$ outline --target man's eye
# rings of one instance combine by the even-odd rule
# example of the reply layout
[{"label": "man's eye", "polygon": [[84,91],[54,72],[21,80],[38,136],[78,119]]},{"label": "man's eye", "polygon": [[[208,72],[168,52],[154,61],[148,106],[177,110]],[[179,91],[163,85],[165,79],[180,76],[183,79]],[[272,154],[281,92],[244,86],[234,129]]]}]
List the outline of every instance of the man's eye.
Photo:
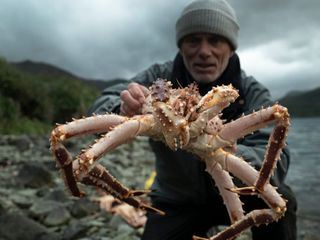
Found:
[{"label": "man's eye", "polygon": [[211,44],[216,45],[220,43],[226,42],[224,41],[226,40],[222,37],[219,36],[215,36],[211,38],[210,37],[209,41]]},{"label": "man's eye", "polygon": [[193,44],[197,43],[199,41],[195,38],[191,38],[187,40],[188,43]]},{"label": "man's eye", "polygon": [[212,38],[212,40],[211,38],[209,42],[212,44],[217,44],[219,41],[220,40],[216,38]]}]

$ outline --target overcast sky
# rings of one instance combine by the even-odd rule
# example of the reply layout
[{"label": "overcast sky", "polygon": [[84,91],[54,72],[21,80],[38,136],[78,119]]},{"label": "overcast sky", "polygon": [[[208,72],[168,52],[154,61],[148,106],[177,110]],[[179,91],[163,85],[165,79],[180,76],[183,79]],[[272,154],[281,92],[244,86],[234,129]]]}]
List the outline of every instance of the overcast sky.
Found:
[{"label": "overcast sky", "polygon": [[[33,60],[33,61],[50,63],[82,77],[103,79],[122,78],[129,78],[156,62],[160,63],[172,59],[176,53],[174,24],[182,9],[190,1],[182,0],[76,0],[0,0],[0,56],[9,61]],[[253,76],[269,88],[275,98],[279,97],[290,90],[305,90],[320,86],[320,0],[230,0],[231,5],[235,8],[240,25],[239,47],[237,51],[240,56],[242,67],[248,74]]]}]

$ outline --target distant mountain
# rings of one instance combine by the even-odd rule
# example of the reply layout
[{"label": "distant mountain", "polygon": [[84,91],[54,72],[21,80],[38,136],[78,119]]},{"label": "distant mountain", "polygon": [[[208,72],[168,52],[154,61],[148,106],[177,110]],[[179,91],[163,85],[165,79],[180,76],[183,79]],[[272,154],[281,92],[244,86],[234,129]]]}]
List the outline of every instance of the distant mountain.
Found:
[{"label": "distant mountain", "polygon": [[47,63],[30,61],[31,60],[25,60],[27,61],[17,62],[12,62],[11,65],[18,69],[18,70],[29,74],[41,76],[45,76],[61,78],[66,78],[80,80],[91,86],[93,86],[99,90],[101,90],[105,88],[108,83],[106,80],[94,79],[88,79],[80,77],[63,69],[57,67]]},{"label": "distant mountain", "polygon": [[80,77],[78,77],[62,69],[61,69],[49,64],[40,62],[35,62],[28,60],[20,62],[12,62],[11,64],[21,71],[24,72],[34,75],[49,75],[53,77],[64,77],[80,79]]},{"label": "distant mountain", "polygon": [[290,92],[282,98],[278,100],[281,104],[287,107],[289,111],[291,116],[296,117],[319,117],[320,115],[320,87],[317,88],[309,91],[296,91]]}]

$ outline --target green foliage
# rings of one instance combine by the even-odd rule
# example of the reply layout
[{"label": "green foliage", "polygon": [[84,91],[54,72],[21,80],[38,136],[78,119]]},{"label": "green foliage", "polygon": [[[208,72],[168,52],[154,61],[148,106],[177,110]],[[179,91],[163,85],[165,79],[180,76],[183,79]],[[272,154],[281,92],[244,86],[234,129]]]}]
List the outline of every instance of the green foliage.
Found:
[{"label": "green foliage", "polygon": [[47,132],[56,122],[63,123],[69,120],[73,117],[79,117],[85,115],[88,108],[93,102],[98,95],[98,91],[80,80],[65,77],[55,78],[48,76],[43,76],[27,74],[19,71],[13,67],[4,60],[0,59],[0,133],[5,134],[27,133],[36,134]]}]

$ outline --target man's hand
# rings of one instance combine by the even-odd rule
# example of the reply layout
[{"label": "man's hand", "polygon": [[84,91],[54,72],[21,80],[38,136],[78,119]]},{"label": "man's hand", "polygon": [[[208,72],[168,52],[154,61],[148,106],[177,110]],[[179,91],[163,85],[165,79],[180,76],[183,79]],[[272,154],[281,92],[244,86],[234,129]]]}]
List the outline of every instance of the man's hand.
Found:
[{"label": "man's hand", "polygon": [[114,208],[113,210],[114,214],[119,216],[125,220],[128,224],[134,228],[138,228],[144,226],[147,220],[146,213],[140,209],[136,209],[133,207],[125,203],[122,203]]},{"label": "man's hand", "polygon": [[138,228],[145,225],[146,221],[147,221],[146,212],[140,209],[136,209],[126,203],[123,203],[113,197],[114,196],[108,195],[107,195],[100,197],[93,200],[96,201],[100,203],[100,208],[106,211],[119,216],[123,219],[131,226],[134,228]]},{"label": "man's hand", "polygon": [[122,91],[120,94],[121,101],[120,110],[120,115],[131,116],[141,113],[142,107],[144,103],[146,98],[149,94],[149,90],[144,86],[137,83],[130,83],[128,86],[127,90]]}]

